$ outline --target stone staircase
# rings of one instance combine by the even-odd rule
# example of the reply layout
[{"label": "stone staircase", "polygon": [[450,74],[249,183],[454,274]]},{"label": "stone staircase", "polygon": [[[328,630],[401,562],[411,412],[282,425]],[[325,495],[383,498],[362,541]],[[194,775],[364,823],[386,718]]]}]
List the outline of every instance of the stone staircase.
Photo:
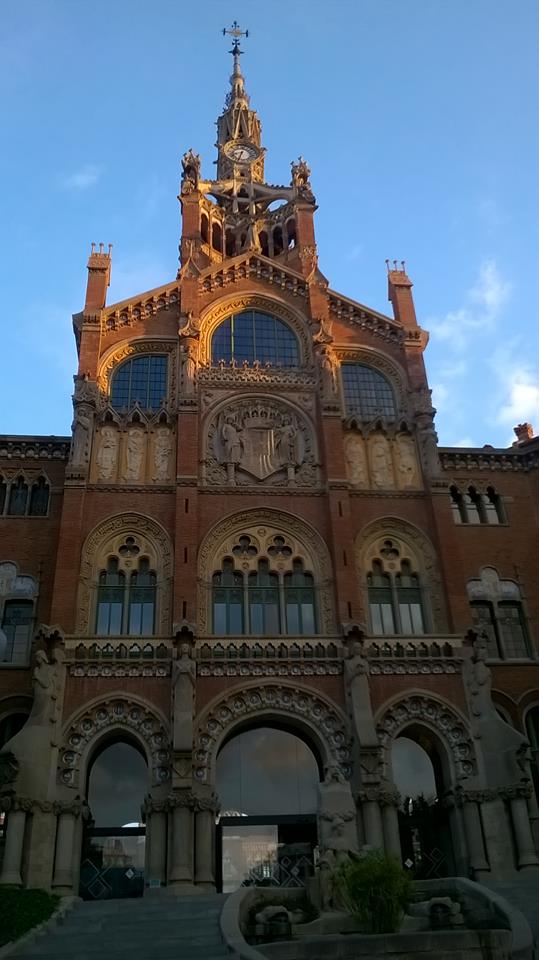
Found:
[{"label": "stone staircase", "polygon": [[111,960],[221,960],[232,957],[221,938],[219,920],[225,895],[198,895],[179,897],[165,895],[137,899],[82,902],[66,915],[65,922],[52,928],[15,953],[15,957],[25,960]]},{"label": "stone staircase", "polygon": [[508,902],[522,913],[528,922],[534,936],[535,950],[535,960],[539,960],[539,869],[532,869],[522,871],[504,880],[483,880],[483,883],[496,893],[505,898]]}]

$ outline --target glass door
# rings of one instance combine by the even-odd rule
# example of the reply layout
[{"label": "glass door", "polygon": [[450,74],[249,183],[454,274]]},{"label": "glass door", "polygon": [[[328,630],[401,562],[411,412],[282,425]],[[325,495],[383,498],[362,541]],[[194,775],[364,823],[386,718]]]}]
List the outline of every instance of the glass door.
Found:
[{"label": "glass door", "polygon": [[264,817],[221,817],[217,831],[217,846],[218,888],[224,893],[229,893],[243,886],[305,887],[308,879],[313,876],[317,851],[317,833],[316,816]]}]

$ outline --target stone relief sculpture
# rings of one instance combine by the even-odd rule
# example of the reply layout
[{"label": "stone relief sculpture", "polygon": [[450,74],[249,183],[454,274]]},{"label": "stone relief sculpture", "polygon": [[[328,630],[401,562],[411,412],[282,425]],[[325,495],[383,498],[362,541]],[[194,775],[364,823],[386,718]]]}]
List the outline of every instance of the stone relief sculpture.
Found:
[{"label": "stone relief sculpture", "polygon": [[124,479],[136,481],[141,479],[141,470],[144,456],[145,440],[145,436],[142,430],[136,427],[131,427],[128,432],[126,450],[126,466]]},{"label": "stone relief sculpture", "polygon": [[376,433],[369,439],[370,455],[371,477],[373,486],[379,488],[393,488],[394,483],[391,454],[387,438],[382,433]]},{"label": "stone relief sculpture", "polygon": [[93,423],[93,412],[91,407],[86,404],[78,404],[75,410],[74,419],[72,425],[72,429],[73,433],[71,451],[71,466],[86,467],[89,461],[91,434]]},{"label": "stone relief sculpture", "polygon": [[100,432],[99,437],[99,446],[96,458],[96,462],[98,469],[98,479],[112,479],[115,473],[117,459],[119,440],[118,434],[115,428],[110,426],[104,426]]},{"label": "stone relief sculpture", "polygon": [[421,486],[417,462],[415,442],[411,436],[404,434],[399,434],[396,439],[396,461],[398,484],[402,489],[415,488]]},{"label": "stone relief sculpture", "polygon": [[353,485],[362,488],[367,488],[369,485],[369,481],[366,452],[363,438],[358,433],[347,433],[344,439],[344,447],[348,478]]},{"label": "stone relief sculpture", "polygon": [[193,341],[187,341],[181,348],[182,386],[182,392],[186,395],[190,395],[194,394],[198,361],[198,345]]},{"label": "stone relief sculpture", "polygon": [[57,696],[56,679],[57,670],[55,665],[49,662],[46,655],[43,651],[38,651],[36,658],[36,664],[33,674],[33,681],[34,699],[30,716],[28,722],[34,725],[43,725],[49,722],[54,722],[55,717]]},{"label": "stone relief sculpture", "polygon": [[166,481],[169,479],[171,458],[173,450],[173,439],[170,430],[164,426],[160,426],[155,433],[154,447],[153,470],[152,479],[155,481]]},{"label": "stone relief sculpture", "polygon": [[206,481],[210,483],[221,483],[230,482],[240,484],[267,482],[274,484],[298,483],[302,485],[312,485],[316,480],[316,466],[313,435],[303,416],[283,403],[265,400],[246,400],[232,404],[218,414],[210,425],[208,433],[208,454],[206,474]]},{"label": "stone relief sculpture", "polygon": [[320,344],[317,349],[317,353],[320,367],[320,373],[323,397],[327,401],[335,400],[337,393],[337,382],[334,356],[330,347],[325,344]]}]

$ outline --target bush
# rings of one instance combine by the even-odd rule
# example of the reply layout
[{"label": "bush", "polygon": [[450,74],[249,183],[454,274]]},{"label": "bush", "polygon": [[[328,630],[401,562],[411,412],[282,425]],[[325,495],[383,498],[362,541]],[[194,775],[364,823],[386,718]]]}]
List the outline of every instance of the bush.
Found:
[{"label": "bush", "polygon": [[50,917],[59,904],[60,898],[38,889],[20,889],[13,887],[1,887],[0,892],[0,947],[5,944],[18,939],[24,934],[37,925],[42,923]]},{"label": "bush", "polygon": [[336,871],[334,879],[345,907],[359,923],[365,932],[377,934],[392,933],[398,930],[402,915],[410,901],[412,893],[411,881],[403,868],[396,859],[387,856],[381,852],[375,851],[344,864]]}]

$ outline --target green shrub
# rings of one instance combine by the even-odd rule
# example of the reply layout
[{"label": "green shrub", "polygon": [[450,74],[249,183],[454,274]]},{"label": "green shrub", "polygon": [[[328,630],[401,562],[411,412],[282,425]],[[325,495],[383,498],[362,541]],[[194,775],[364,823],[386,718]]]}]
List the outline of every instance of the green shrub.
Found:
[{"label": "green shrub", "polygon": [[59,904],[60,898],[38,889],[22,889],[7,887],[0,887],[0,947],[5,944],[18,939],[24,934],[37,925],[42,923],[50,917]]},{"label": "green shrub", "polygon": [[412,893],[411,881],[405,871],[396,859],[386,856],[383,852],[374,851],[342,865],[335,873],[334,879],[341,898],[346,908],[357,921],[365,932],[377,934],[392,933],[398,930],[402,915],[410,901]]}]

